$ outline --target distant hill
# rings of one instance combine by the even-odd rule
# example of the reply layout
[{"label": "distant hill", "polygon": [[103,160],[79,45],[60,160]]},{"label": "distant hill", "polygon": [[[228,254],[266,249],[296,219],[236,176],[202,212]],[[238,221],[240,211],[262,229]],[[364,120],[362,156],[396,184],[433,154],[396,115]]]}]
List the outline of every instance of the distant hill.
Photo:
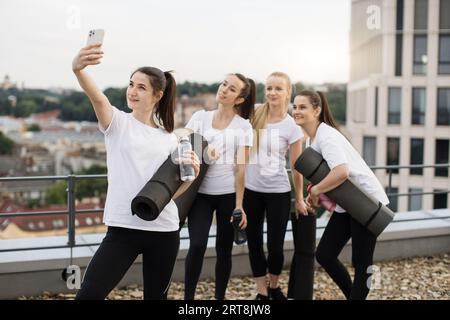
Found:
[{"label": "distant hill", "polygon": [[[34,113],[38,113],[53,110],[61,110],[60,119],[68,121],[96,121],[95,114],[87,97],[83,92],[71,90],[58,90],[30,89],[20,90],[16,88],[0,89],[0,115],[9,115],[17,117],[27,117]],[[346,84],[338,84],[328,83],[320,85],[327,91],[328,99],[334,115],[339,122],[345,123],[346,101]],[[187,81],[177,85],[177,96],[186,95],[193,97],[205,93],[216,93],[219,83],[207,84]],[[128,110],[126,107],[126,88],[107,88],[104,92],[106,96],[110,99],[111,104],[122,110]],[[264,84],[258,82],[256,99],[259,104],[264,101]],[[299,92],[305,88],[314,88],[318,86],[301,83],[295,83],[295,92]]]}]

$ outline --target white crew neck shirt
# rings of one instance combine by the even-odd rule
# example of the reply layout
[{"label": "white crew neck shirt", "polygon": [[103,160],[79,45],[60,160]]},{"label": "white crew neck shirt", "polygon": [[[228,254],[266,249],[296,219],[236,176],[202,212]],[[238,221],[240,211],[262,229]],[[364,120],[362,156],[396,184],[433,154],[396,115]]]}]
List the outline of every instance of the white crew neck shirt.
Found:
[{"label": "white crew neck shirt", "polygon": [[246,168],[246,188],[253,191],[267,193],[282,193],[291,191],[291,186],[286,168],[286,156],[289,146],[303,137],[303,133],[301,129],[288,113],[283,120],[275,123],[267,123],[260,136],[260,143],[259,150],[252,150],[250,159],[250,163]]},{"label": "white crew neck shirt", "polygon": [[203,136],[208,142],[213,147],[218,151],[220,156],[214,163],[210,164],[207,172],[201,184],[198,192],[210,195],[217,195],[235,193],[235,170],[236,157],[239,147],[246,146],[252,147],[253,141],[253,131],[250,122],[236,114],[230,123],[226,128],[221,130],[213,128],[212,123],[215,110],[211,111],[200,110],[193,114],[186,127]]},{"label": "white crew neck shirt", "polygon": [[146,221],[131,213],[131,204],[132,200],[150,179],[173,151],[178,147],[177,135],[168,132],[162,128],[153,128],[139,121],[130,113],[126,113],[113,106],[113,115],[111,123],[105,131],[99,123],[100,131],[104,133],[107,154],[108,188],[103,220],[106,225],[141,230],[166,232],[179,230],[178,208],[172,199],[156,219],[152,221]]}]

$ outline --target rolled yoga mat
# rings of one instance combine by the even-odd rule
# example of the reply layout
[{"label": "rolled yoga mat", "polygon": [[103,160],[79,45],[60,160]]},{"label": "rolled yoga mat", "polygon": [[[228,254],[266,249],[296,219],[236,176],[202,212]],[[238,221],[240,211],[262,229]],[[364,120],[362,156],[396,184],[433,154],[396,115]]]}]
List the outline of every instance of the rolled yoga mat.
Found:
[{"label": "rolled yoga mat", "polygon": [[[356,220],[370,231],[377,237],[393,219],[394,214],[391,210],[361,188],[356,182],[350,178],[333,190],[326,193],[327,196],[334,201],[351,215]],[[295,164],[295,169],[301,173],[305,178],[315,184],[317,184],[327,176],[330,170],[326,162],[320,154],[312,148],[308,146],[303,152],[297,160]]]},{"label": "rolled yoga mat", "polygon": [[294,241],[294,253],[291,264],[289,277],[288,290],[288,298],[298,300],[313,300],[314,271],[316,242],[316,215],[310,215],[306,216],[300,215],[298,220],[293,213],[291,219],[292,230]]},{"label": "rolled yoga mat", "polygon": [[[148,221],[155,220],[163,209],[170,201],[175,193],[183,182],[180,178],[180,172],[179,165],[171,160],[178,158],[178,148],[168,158],[155,173],[152,177],[141,190],[132,201],[131,206],[132,214],[137,216],[142,219]],[[186,191],[183,195],[187,197],[186,192],[194,198],[199,186],[201,182],[200,176],[203,177],[206,171],[204,152],[208,144],[202,136],[193,132],[189,137],[194,150],[201,161],[201,169],[205,172],[201,172],[199,176]],[[179,210],[184,212],[185,206],[189,204],[189,198],[178,205]]]}]

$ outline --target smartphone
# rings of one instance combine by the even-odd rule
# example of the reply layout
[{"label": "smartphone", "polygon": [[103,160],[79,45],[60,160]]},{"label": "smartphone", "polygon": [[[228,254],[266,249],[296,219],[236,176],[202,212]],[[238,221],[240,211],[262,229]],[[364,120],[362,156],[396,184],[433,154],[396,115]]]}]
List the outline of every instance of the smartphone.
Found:
[{"label": "smartphone", "polygon": [[102,29],[92,29],[94,30],[90,30],[89,33],[86,46],[97,44],[102,44],[103,42],[104,34],[104,30]]}]

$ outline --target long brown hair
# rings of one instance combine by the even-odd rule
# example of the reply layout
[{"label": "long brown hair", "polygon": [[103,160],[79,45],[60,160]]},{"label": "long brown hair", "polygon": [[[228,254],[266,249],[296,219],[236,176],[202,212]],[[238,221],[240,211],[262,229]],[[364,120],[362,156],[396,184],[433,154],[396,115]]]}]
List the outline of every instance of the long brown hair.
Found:
[{"label": "long brown hair", "polygon": [[136,72],[140,72],[146,74],[155,93],[163,90],[163,95],[159,102],[155,105],[153,113],[156,118],[162,125],[167,132],[172,132],[174,129],[174,115],[175,109],[176,87],[176,82],[170,71],[164,72],[157,68],[153,67],[140,67],[131,74],[131,78]]},{"label": "long brown hair", "polygon": [[230,74],[235,76],[244,83],[244,87],[243,87],[239,96],[240,98],[244,98],[244,101],[240,104],[235,106],[236,111],[242,118],[247,119],[252,119],[254,112],[254,108],[256,97],[256,87],[255,83],[252,79],[248,78],[243,75],[239,73],[234,73]]},{"label": "long brown hair", "polygon": [[340,131],[339,126],[334,118],[332,114],[326,97],[324,93],[320,91],[303,90],[297,95],[304,96],[308,97],[309,101],[312,105],[314,109],[321,108],[321,111],[319,117],[319,122],[323,122],[339,131]]}]

